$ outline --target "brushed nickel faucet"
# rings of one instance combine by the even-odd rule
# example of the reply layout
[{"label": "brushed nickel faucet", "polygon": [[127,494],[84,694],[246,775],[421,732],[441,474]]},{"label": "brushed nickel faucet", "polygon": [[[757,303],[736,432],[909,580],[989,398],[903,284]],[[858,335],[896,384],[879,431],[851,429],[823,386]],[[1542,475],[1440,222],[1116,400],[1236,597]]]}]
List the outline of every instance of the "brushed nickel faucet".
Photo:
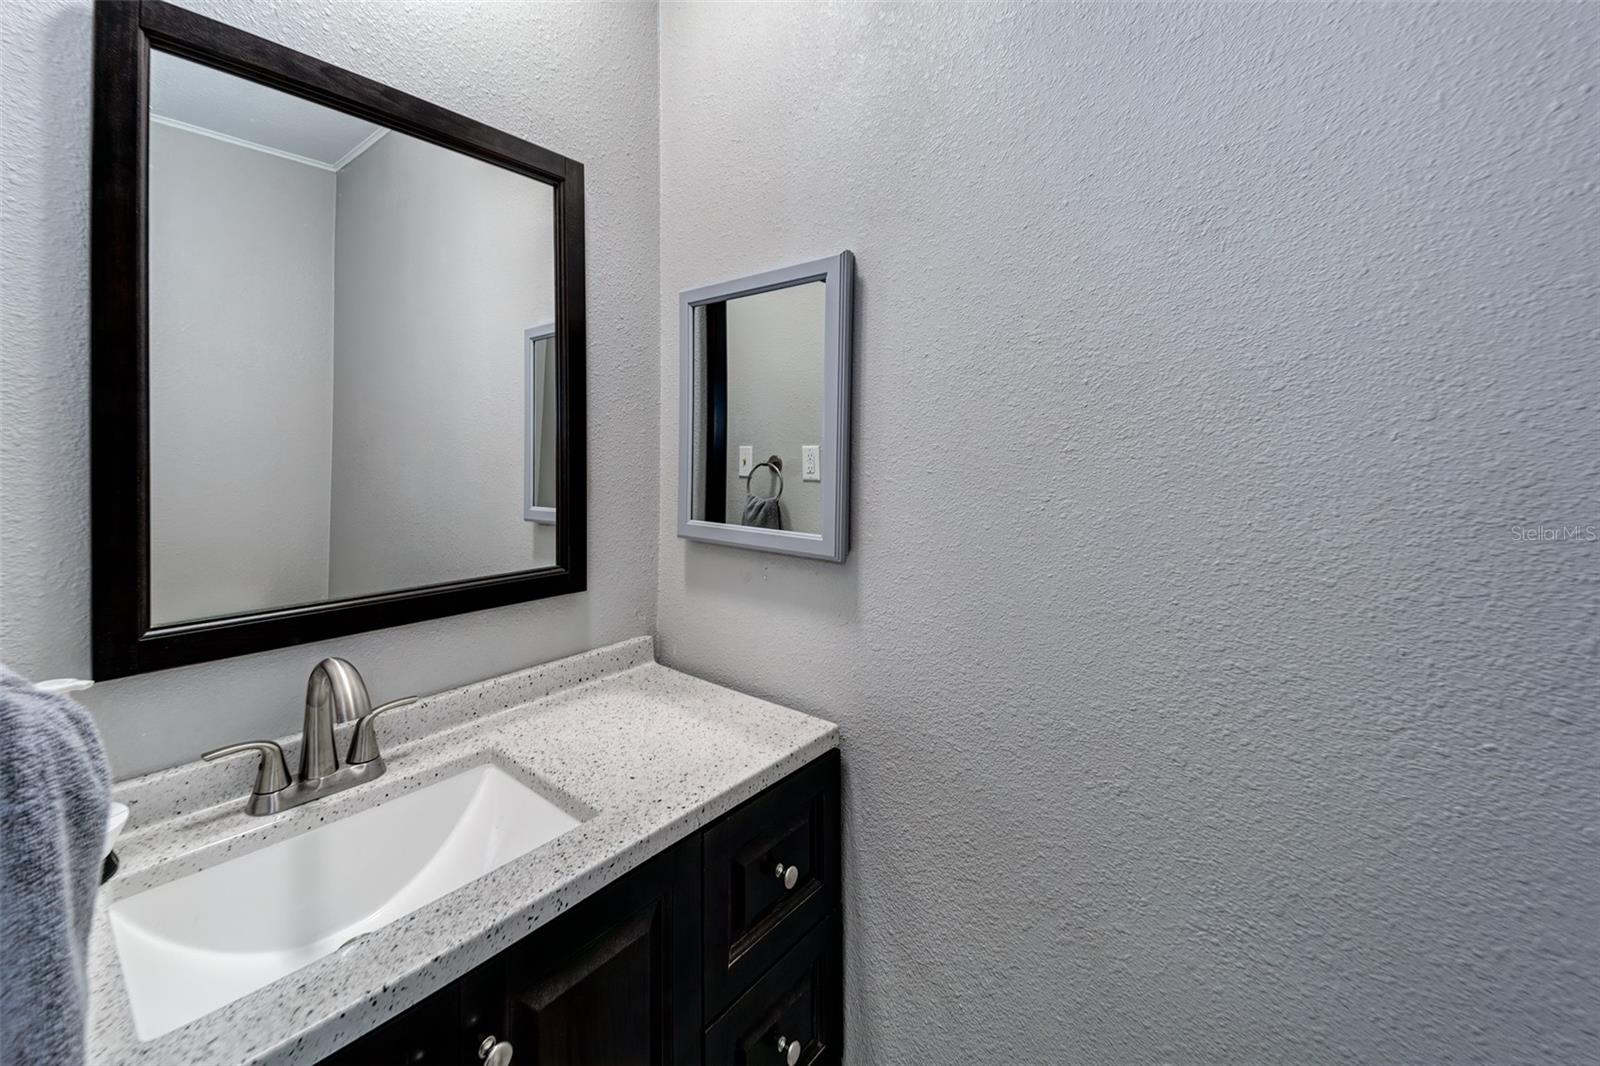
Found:
[{"label": "brushed nickel faucet", "polygon": [[[407,697],[372,708],[369,693],[358,670],[344,658],[327,658],[314,667],[308,680],[298,780],[290,777],[282,747],[273,741],[253,741],[224,747],[202,755],[209,762],[239,754],[257,753],[261,756],[256,780],[247,804],[247,814],[271,815],[380,777],[386,770],[373,723],[385,711],[416,703],[417,697]],[[355,726],[342,767],[337,750],[335,726],[354,721]]]}]

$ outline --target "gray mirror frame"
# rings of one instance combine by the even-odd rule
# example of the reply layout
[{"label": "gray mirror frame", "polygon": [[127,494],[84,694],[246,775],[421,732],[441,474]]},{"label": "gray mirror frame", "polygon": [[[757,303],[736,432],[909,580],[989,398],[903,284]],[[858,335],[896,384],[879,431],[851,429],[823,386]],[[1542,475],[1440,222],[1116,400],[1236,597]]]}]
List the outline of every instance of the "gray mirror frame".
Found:
[{"label": "gray mirror frame", "polygon": [[[852,252],[845,250],[837,255],[726,282],[685,291],[680,294],[679,454],[678,535],[686,539],[842,563],[849,549],[849,526],[851,429],[850,424],[854,263]],[[814,281],[825,283],[825,309],[822,444],[822,513],[820,533],[762,529],[693,519],[695,395],[695,310],[703,305]]]},{"label": "gray mirror frame", "polygon": [[539,431],[538,415],[543,412],[545,368],[540,366],[535,353],[536,342],[545,339],[555,340],[556,331],[555,324],[550,322],[524,330],[525,394],[525,437],[523,482],[524,492],[524,521],[554,526],[556,519],[556,507],[538,505]]}]

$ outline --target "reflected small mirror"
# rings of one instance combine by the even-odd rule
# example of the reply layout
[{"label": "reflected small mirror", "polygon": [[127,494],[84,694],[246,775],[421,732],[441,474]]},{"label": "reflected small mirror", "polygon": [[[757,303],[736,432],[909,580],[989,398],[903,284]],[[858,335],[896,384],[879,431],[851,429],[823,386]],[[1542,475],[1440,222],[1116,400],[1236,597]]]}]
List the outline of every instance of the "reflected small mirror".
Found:
[{"label": "reflected small mirror", "polygon": [[556,387],[556,365],[554,357],[554,323],[529,329],[525,335],[526,400],[524,500],[526,521],[554,525],[556,494],[557,418],[555,405]]},{"label": "reflected small mirror", "polygon": [[838,256],[683,293],[681,298],[680,535],[685,538],[840,561],[848,549],[848,420],[850,292],[854,261],[847,251]]},{"label": "reflected small mirror", "polygon": [[156,49],[150,55],[148,169],[150,532],[150,615],[153,626],[359,597],[552,566],[555,561],[556,394],[553,188],[524,174]]}]

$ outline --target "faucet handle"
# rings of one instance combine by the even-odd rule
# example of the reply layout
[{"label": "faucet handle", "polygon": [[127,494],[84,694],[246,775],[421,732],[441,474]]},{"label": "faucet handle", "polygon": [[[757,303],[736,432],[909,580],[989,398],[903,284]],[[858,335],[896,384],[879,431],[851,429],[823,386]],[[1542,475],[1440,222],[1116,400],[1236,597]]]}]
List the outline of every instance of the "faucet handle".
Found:
[{"label": "faucet handle", "polygon": [[419,697],[407,697],[383,704],[358,718],[345,761],[347,765],[357,765],[371,762],[380,758],[380,753],[374,723],[377,717],[387,711],[416,703]]},{"label": "faucet handle", "polygon": [[252,789],[253,795],[269,795],[283,790],[289,785],[290,780],[284,753],[277,743],[270,741],[253,741],[229,746],[204,753],[201,757],[208,762],[236,755],[257,752],[261,755],[256,781]]}]

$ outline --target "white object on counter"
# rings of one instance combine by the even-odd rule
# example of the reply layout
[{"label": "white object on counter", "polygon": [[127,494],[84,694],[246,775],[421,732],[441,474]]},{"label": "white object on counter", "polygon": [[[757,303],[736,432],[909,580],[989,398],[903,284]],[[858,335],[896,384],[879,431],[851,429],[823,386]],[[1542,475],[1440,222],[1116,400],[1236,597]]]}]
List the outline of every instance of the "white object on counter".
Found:
[{"label": "white object on counter", "polygon": [[117,802],[112,802],[108,810],[106,834],[102,852],[102,858],[110,854],[127,823],[130,815],[130,810],[127,805]]},{"label": "white object on counter", "polygon": [[94,681],[85,679],[67,678],[56,678],[32,683],[35,687],[43,691],[54,694],[64,694],[87,689],[94,685]]}]

